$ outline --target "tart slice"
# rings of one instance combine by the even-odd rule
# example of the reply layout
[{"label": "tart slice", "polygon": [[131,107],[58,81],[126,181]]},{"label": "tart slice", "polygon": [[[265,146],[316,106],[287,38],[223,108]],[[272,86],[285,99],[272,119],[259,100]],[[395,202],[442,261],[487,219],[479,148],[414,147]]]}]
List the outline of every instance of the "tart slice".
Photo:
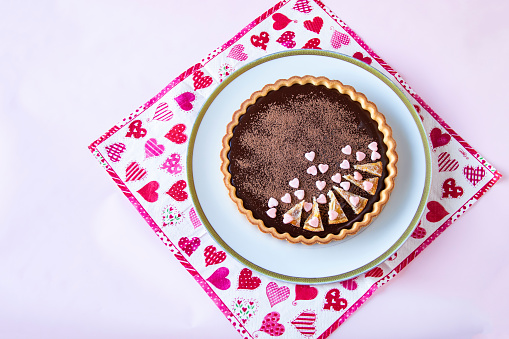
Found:
[{"label": "tart slice", "polygon": [[378,161],[378,162],[359,165],[354,165],[354,168],[371,174],[381,177],[383,172],[383,167],[382,162]]},{"label": "tart slice", "polygon": [[300,227],[301,218],[303,206],[305,202],[301,200],[301,202],[295,205],[283,215],[283,223],[287,224],[289,223],[295,226]]},{"label": "tart slice", "polygon": [[310,214],[304,224],[303,228],[309,231],[316,232],[324,231],[324,229],[320,212],[318,203],[317,202],[315,197],[313,197],[313,206]]},{"label": "tart slice", "polygon": [[356,214],[357,214],[361,213],[364,208],[365,208],[368,201],[368,199],[344,190],[341,188],[335,186],[333,187],[350,206]]},{"label": "tart slice", "polygon": [[376,192],[379,178],[376,177],[358,180],[355,179],[353,175],[349,174],[348,175],[344,175],[343,178],[349,181],[358,187],[364,190],[373,196]]},{"label": "tart slice", "polygon": [[328,219],[329,224],[335,224],[347,222],[348,220],[337,199],[332,190],[329,190],[327,194],[329,198],[329,202]]}]

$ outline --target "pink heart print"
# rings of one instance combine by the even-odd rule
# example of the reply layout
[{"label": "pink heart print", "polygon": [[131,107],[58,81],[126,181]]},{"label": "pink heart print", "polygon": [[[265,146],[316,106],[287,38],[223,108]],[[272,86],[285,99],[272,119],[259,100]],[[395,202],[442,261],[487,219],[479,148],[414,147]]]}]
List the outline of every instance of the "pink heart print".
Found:
[{"label": "pink heart print", "polygon": [[485,175],[485,171],[483,167],[479,166],[475,168],[471,166],[467,166],[463,168],[463,173],[467,180],[474,186],[478,183],[483,179]]},{"label": "pink heart print", "polygon": [[290,49],[295,47],[296,43],[293,39],[295,38],[295,33],[292,31],[285,31],[276,41],[285,47]]},{"label": "pink heart print", "polygon": [[154,202],[158,200],[158,194],[156,191],[159,187],[159,183],[156,181],[151,181],[137,191],[147,202]]},{"label": "pink heart print", "polygon": [[126,171],[126,182],[131,181],[135,181],[143,179],[147,174],[147,171],[143,168],[136,162],[132,162],[127,166]]},{"label": "pink heart print", "polygon": [[194,236],[191,240],[186,237],[182,237],[178,242],[178,246],[189,256],[198,248],[201,242],[200,238]]},{"label": "pink heart print", "polygon": [[229,273],[229,269],[226,267],[219,267],[209,278],[205,279],[208,281],[217,288],[221,290],[226,290],[230,288],[231,284],[230,280],[227,277]]},{"label": "pink heart print", "polygon": [[308,30],[313,32],[319,34],[323,25],[323,20],[321,17],[317,16],[318,17],[313,18],[313,20],[308,20],[304,21],[304,27]]},{"label": "pink heart print", "polygon": [[182,110],[187,111],[189,111],[193,109],[193,105],[192,103],[196,98],[194,94],[190,92],[184,92],[178,96],[174,98],[174,99]]},{"label": "pink heart print", "polygon": [[288,298],[290,294],[290,290],[287,286],[283,286],[279,287],[275,282],[271,282],[267,285],[266,290],[266,294],[268,298],[269,302],[271,306],[272,307],[278,303],[284,301]]},{"label": "pink heart print", "polygon": [[353,54],[353,58],[357,59],[367,64],[371,64],[372,60],[369,56],[364,57],[362,53],[361,52],[357,52]]},{"label": "pink heart print", "polygon": [[165,102],[161,102],[157,107],[153,118],[154,120],[163,121],[168,121],[173,117],[173,113],[169,109],[169,105]]},{"label": "pink heart print", "polygon": [[319,47],[320,41],[320,39],[318,38],[312,38],[301,48],[304,49],[322,49]]},{"label": "pink heart print", "polygon": [[217,251],[215,246],[211,245],[210,245],[205,248],[204,252],[205,262],[206,266],[222,263],[226,258],[226,253],[223,251]]},{"label": "pink heart print", "polygon": [[317,317],[315,313],[309,310],[306,310],[302,312],[291,322],[301,334],[306,337],[312,337],[316,332],[315,322]]},{"label": "pink heart print", "polygon": [[193,75],[194,87],[195,91],[199,89],[207,88],[211,85],[213,81],[212,77],[208,76],[204,76],[204,72],[200,70],[197,70]]},{"label": "pink heart print", "polygon": [[146,142],[145,147],[145,152],[146,158],[155,157],[160,155],[164,153],[165,147],[161,144],[157,144],[157,140],[155,138],[151,138]]},{"label": "pink heart print", "polygon": [[183,167],[179,163],[181,158],[179,154],[178,153],[174,153],[168,158],[167,158],[165,162],[161,165],[161,169],[165,170],[169,173],[173,175],[179,174],[183,171]]},{"label": "pink heart print", "polygon": [[333,34],[331,38],[331,46],[336,49],[339,49],[341,46],[345,45],[345,46],[349,44],[350,43],[350,39],[349,36],[343,33],[334,30]]},{"label": "pink heart print", "polygon": [[271,336],[280,336],[285,333],[285,329],[284,325],[278,322],[280,319],[280,314],[277,312],[269,312],[264,318],[262,322],[262,324],[259,330],[260,331],[264,332]]},{"label": "pink heart print", "polygon": [[281,30],[287,27],[288,24],[292,22],[293,21],[283,14],[279,13],[276,13],[272,15],[272,19],[274,20],[273,28],[276,30]]},{"label": "pink heart print", "polygon": [[309,0],[298,0],[294,6],[293,9],[305,14],[310,12],[312,11],[312,7],[309,4]]},{"label": "pink heart print", "polygon": [[227,57],[240,61],[244,61],[245,60],[249,57],[248,56],[245,52],[244,54],[244,47],[242,44],[238,44],[234,46],[233,46],[229,53],[228,53]]},{"label": "pink heart print", "polygon": [[109,158],[112,162],[116,162],[120,161],[121,157],[121,155],[126,149],[126,148],[125,144],[121,143],[115,143],[113,144],[105,147],[107,154]]}]

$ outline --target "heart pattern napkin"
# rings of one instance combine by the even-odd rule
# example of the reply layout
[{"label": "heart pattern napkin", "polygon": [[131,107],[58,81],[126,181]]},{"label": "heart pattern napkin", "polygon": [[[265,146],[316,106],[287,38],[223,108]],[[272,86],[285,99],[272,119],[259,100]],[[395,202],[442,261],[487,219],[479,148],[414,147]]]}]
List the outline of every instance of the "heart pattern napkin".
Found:
[{"label": "heart pattern napkin", "polygon": [[[417,95],[395,70],[386,63],[342,21],[319,0],[285,0],[277,4],[252,22],[222,46],[180,75],[150,100],[122,120],[89,146],[93,154],[157,235],[200,285],[243,338],[291,337],[296,338],[326,338],[381,286],[387,283],[486,192],[502,176],[458,135]],[[223,251],[208,233],[198,215],[190,197],[186,169],[186,159],[190,133],[201,107],[214,89],[237,69],[266,55],[292,49],[319,49],[345,54],[372,66],[392,80],[405,94],[417,111],[425,129],[431,150],[433,171],[431,191],[422,218],[412,235],[394,255],[374,269],[352,279],[338,283],[315,285],[294,284],[276,280],[247,268]]]}]

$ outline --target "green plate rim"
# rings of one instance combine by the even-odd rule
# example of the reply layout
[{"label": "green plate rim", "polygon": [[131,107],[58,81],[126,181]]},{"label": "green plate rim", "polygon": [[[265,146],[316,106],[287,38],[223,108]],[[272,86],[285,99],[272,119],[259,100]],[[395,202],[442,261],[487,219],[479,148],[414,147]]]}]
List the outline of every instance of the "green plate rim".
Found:
[{"label": "green plate rim", "polygon": [[[339,53],[319,50],[293,50],[271,54],[256,60],[240,68],[223,81],[209,96],[199,112],[190,135],[187,156],[187,175],[190,194],[198,214],[205,227],[216,242],[233,257],[246,266],[258,272],[273,278],[293,283],[318,284],[337,282],[355,277],[379,265],[399,249],[411,234],[417,225],[423,212],[430,190],[432,169],[431,162],[431,152],[424,128],[418,115],[410,101],[400,89],[386,76],[374,68],[361,61]],[[393,90],[403,102],[411,114],[419,130],[424,148],[426,160],[426,172],[425,185],[419,205],[414,217],[405,231],[400,237],[387,251],[368,263],[354,270],[336,275],[318,278],[309,278],[295,277],[281,274],[263,268],[246,259],[233,250],[217,233],[209,222],[202,208],[196,193],[193,176],[193,153],[196,136],[202,120],[211,104],[223,89],[240,75],[261,64],[272,60],[296,55],[316,55],[341,59],[364,69],[374,75],[381,80]]]}]

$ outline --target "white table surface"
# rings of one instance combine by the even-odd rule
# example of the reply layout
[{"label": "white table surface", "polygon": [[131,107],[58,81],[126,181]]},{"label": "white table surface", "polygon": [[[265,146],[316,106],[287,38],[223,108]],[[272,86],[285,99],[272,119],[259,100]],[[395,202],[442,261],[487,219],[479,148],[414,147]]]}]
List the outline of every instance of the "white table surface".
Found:
[{"label": "white table surface", "polygon": [[[0,1],[0,224],[0,338],[239,338],[238,334],[194,280],[155,235],[88,151],[87,146],[123,117],[151,98],[175,77],[236,34],[244,26],[275,4],[275,0],[239,1],[109,0],[69,1]],[[325,2],[386,61],[402,74],[415,91],[448,123],[503,174],[509,175],[507,89],[509,50],[508,1],[407,1],[329,0]],[[505,338],[509,337],[508,305],[509,259],[509,221],[500,211],[508,210],[507,179],[503,179],[393,280],[378,291],[329,338],[449,338]]]}]

